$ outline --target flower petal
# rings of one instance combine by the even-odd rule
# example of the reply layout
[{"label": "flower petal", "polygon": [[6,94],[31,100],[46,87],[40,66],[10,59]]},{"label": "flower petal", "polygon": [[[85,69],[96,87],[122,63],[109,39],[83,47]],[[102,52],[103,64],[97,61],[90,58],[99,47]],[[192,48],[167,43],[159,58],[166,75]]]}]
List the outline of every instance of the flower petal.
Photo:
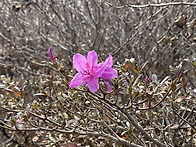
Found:
[{"label": "flower petal", "polygon": [[113,58],[110,54],[109,56],[106,60],[105,62],[106,66],[107,67],[111,67],[113,64]]},{"label": "flower petal", "polygon": [[108,81],[104,79],[104,81],[107,87],[108,92],[111,92],[112,90]]},{"label": "flower petal", "polygon": [[89,51],[87,57],[87,59],[89,64],[89,68],[92,70],[93,70],[93,66],[94,67],[97,65],[98,61],[98,57],[96,52],[94,51]]},{"label": "flower petal", "polygon": [[86,68],[87,60],[83,55],[82,55],[78,53],[74,55],[73,58],[73,62],[74,66],[78,72],[85,71],[86,71],[87,67]]},{"label": "flower petal", "polygon": [[109,67],[108,66],[104,72],[101,77],[103,77],[101,78],[108,80],[106,79],[111,79],[116,77],[118,75],[116,69],[114,69]]},{"label": "flower petal", "polygon": [[106,68],[106,64],[105,63],[101,63],[97,65],[96,68],[94,75],[97,77],[101,77],[104,72]]},{"label": "flower petal", "polygon": [[69,87],[71,88],[79,86],[86,84],[89,79],[89,75],[85,75],[81,73],[77,73],[73,78],[70,83]]},{"label": "flower petal", "polygon": [[109,56],[106,60],[106,61],[97,65],[96,74],[94,74],[98,77],[101,77],[102,75],[105,71],[108,66],[110,69],[113,64],[113,58],[110,54]]},{"label": "flower petal", "polygon": [[92,77],[91,78],[87,83],[88,87],[91,92],[97,92],[99,88],[98,79],[98,78],[94,76]]}]

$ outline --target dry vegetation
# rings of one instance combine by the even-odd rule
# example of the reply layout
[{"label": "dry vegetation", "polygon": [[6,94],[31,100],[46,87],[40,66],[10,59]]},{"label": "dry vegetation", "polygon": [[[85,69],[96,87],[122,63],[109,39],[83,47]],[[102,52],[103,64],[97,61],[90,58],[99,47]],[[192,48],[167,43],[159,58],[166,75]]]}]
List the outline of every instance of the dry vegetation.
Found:
[{"label": "dry vegetation", "polygon": [[[63,0],[0,0],[0,7],[0,122],[0,146],[75,146],[146,146],[196,146],[196,47],[196,0],[179,1],[163,0]],[[70,89],[68,84],[76,72],[72,64],[72,58],[75,53],[87,54],[91,50],[95,50],[99,56],[99,60],[105,60],[111,54],[114,60],[114,66],[118,71],[118,77],[111,81],[114,90],[110,93],[106,92],[104,83],[100,80],[100,90],[95,93],[90,93],[86,86],[82,86],[75,89]],[[58,63],[51,63],[47,52],[50,46],[54,48],[54,53],[58,60]]]}]

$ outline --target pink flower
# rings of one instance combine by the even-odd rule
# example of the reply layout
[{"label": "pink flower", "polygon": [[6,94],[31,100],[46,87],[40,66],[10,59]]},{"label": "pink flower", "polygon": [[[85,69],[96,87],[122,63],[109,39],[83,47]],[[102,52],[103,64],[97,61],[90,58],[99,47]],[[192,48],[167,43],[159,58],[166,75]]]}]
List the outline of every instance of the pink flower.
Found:
[{"label": "pink flower", "polygon": [[48,51],[49,56],[52,62],[56,62],[56,59],[53,53],[52,47],[50,47]]},{"label": "pink flower", "polygon": [[117,76],[117,71],[111,67],[113,64],[113,59],[111,55],[109,57],[105,62],[98,64],[98,57],[96,52],[94,51],[90,51],[90,53],[89,51],[86,59],[83,55],[82,55],[78,53],[73,56],[73,62],[74,66],[78,72],[71,81],[69,87],[71,88],[83,85],[87,83],[87,85],[89,89],[91,92],[95,92],[98,91],[99,87],[99,83],[98,82],[100,77],[102,77],[104,80],[108,89],[108,91],[111,91],[111,89],[108,81],[106,80],[114,78]]}]

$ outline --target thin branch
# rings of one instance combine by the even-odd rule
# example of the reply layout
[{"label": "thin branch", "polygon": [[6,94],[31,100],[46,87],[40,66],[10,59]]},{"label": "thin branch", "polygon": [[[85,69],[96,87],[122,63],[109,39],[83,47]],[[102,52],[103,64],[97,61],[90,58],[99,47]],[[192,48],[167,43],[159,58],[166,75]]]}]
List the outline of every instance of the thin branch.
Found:
[{"label": "thin branch", "polygon": [[128,5],[128,7],[137,8],[153,7],[161,7],[175,5],[183,5],[196,6],[196,3],[184,2],[169,2],[171,3],[166,3],[152,4],[138,5]]},{"label": "thin branch", "polygon": [[174,115],[175,114],[181,119],[188,124],[195,130],[196,130],[196,127],[189,122],[178,114],[173,108]]},{"label": "thin branch", "polygon": [[[73,134],[75,133],[81,135],[95,136],[97,137],[102,136],[110,139],[115,142],[118,142],[119,140],[118,139],[108,134],[102,133],[101,134],[97,132],[83,131],[81,131],[77,130],[77,131],[74,129],[66,131],[67,130],[57,129],[56,127],[54,128],[37,127],[31,128],[17,128],[17,129],[15,128],[9,127],[5,129],[7,129],[13,131],[38,131],[42,130],[43,131],[54,131],[67,134]],[[120,140],[121,142],[122,143],[126,145],[126,146],[133,147],[140,147],[142,146],[133,143],[129,143],[129,142],[123,139]],[[0,126],[1,128],[5,128],[5,127],[1,125]]]},{"label": "thin branch", "polygon": [[[186,2],[171,2],[167,3],[161,3],[151,4],[137,5],[132,5],[126,4],[123,6],[116,6],[116,8],[121,8],[128,7],[135,8],[139,8],[154,7],[163,7],[167,6],[180,5],[181,5],[196,6],[196,3]],[[107,4],[111,6],[112,6],[114,5],[108,2]]]},{"label": "thin branch", "polygon": [[172,83],[169,89],[162,99],[154,105],[152,106],[150,106],[146,108],[136,108],[139,110],[145,110],[154,109],[155,108],[163,102],[170,93],[174,87],[177,80],[177,78],[173,81],[173,85]]},{"label": "thin branch", "polygon": [[[100,96],[98,100],[100,100],[106,104],[110,106],[111,106],[115,107],[120,114],[126,119],[137,129],[144,135],[147,139],[155,144],[160,147],[164,147],[167,146],[156,139],[154,139],[143,129],[145,128],[141,128],[143,127],[137,122],[135,120],[127,111],[121,108],[115,104],[112,103],[106,99],[105,99],[101,97]],[[93,94],[95,93],[90,93]]]}]

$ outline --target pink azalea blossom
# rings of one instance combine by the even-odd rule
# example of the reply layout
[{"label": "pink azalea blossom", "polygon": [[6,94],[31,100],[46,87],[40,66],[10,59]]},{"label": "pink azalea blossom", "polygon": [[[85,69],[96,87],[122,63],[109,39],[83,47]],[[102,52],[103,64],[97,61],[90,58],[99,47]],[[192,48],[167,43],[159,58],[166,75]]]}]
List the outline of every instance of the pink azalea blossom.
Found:
[{"label": "pink azalea blossom", "polygon": [[90,51],[90,53],[89,51],[86,59],[83,55],[82,55],[78,53],[73,56],[73,62],[74,66],[78,72],[71,81],[69,87],[71,88],[83,85],[87,83],[87,85],[89,89],[91,92],[95,92],[98,91],[99,87],[99,79],[101,76],[104,80],[108,89],[108,91],[111,91],[110,85],[108,81],[106,80],[114,78],[117,76],[117,72],[116,70],[112,68],[113,63],[113,59],[111,55],[109,55],[109,56],[105,62],[101,63],[98,64],[98,57],[96,52],[94,51]]},{"label": "pink azalea blossom", "polygon": [[52,47],[50,47],[48,51],[49,56],[52,62],[56,62],[56,59],[53,53]]}]

